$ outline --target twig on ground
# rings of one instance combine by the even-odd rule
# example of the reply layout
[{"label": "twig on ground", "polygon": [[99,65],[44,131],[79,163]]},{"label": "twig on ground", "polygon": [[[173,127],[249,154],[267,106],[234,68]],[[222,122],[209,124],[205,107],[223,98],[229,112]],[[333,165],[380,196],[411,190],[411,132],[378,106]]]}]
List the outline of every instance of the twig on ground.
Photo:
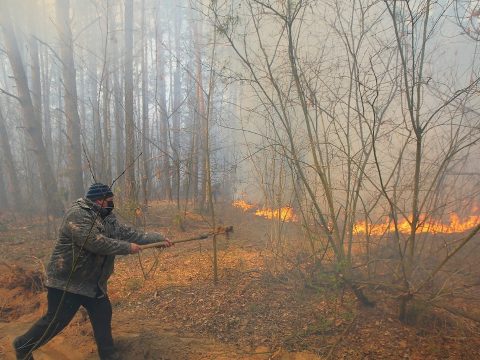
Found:
[{"label": "twig on ground", "polygon": [[338,345],[342,342],[349,331],[350,331],[354,324],[358,316],[358,314],[357,314],[349,325],[343,332],[340,336],[338,340],[333,344],[330,350],[325,359],[327,360],[331,359],[334,352]]},{"label": "twig on ground", "polygon": [[137,256],[139,264],[145,281],[146,279],[147,281],[147,274],[145,272],[141,258],[141,257],[140,253],[137,253],[138,257]]},{"label": "twig on ground", "polygon": [[12,267],[12,266],[8,264],[4,261],[0,261],[0,265],[3,265],[9,269],[9,270],[14,271],[16,270]]}]

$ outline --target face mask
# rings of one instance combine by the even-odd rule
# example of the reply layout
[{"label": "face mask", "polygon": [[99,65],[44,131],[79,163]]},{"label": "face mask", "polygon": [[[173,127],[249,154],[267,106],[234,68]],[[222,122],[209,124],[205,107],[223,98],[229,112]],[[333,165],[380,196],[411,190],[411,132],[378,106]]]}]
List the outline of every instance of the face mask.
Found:
[{"label": "face mask", "polygon": [[99,208],[99,213],[102,218],[102,219],[110,215],[114,208],[114,202],[112,201],[108,201],[107,203],[107,207],[103,208]]},{"label": "face mask", "polygon": [[99,213],[102,218],[103,219],[109,215],[111,214],[112,209],[110,208],[100,208],[99,211]]}]

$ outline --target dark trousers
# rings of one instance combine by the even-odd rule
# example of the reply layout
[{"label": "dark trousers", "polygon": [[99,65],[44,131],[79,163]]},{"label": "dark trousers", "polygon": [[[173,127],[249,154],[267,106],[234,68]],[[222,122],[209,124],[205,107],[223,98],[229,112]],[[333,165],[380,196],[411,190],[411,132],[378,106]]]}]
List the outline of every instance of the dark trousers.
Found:
[{"label": "dark trousers", "polygon": [[63,301],[61,301],[64,291],[52,288],[48,288],[48,309],[46,314],[41,318],[23,335],[16,338],[14,344],[16,350],[25,353],[38,348],[46,343],[60,332],[70,323],[81,305],[87,310],[92,327],[100,358],[104,358],[113,353],[113,341],[111,328],[112,310],[111,304],[107,296],[99,298],[92,298],[85,296],[72,293],[66,292]]}]

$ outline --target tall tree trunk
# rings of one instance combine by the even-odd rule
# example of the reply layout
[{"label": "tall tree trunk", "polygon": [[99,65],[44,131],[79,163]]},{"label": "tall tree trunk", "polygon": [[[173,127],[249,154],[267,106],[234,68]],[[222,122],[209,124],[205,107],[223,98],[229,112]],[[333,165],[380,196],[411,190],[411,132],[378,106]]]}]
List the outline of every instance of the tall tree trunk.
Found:
[{"label": "tall tree trunk", "polygon": [[200,117],[198,113],[197,106],[196,95],[195,97],[195,102],[193,105],[193,117],[191,141],[190,152],[189,160],[191,165],[190,166],[191,169],[190,174],[189,186],[191,189],[191,191],[194,207],[197,207],[199,203],[199,191],[200,177],[199,168],[200,170],[199,161],[200,163],[199,154],[199,149],[200,135],[198,134],[199,128]]},{"label": "tall tree trunk", "polygon": [[205,125],[204,125],[206,117],[205,110],[205,103],[203,90],[202,71],[202,56],[201,54],[199,34],[201,30],[196,22],[194,25],[194,39],[195,55],[196,75],[195,73],[196,81],[196,124],[197,128],[193,131],[200,135],[196,141],[194,165],[196,163],[196,169],[194,170],[196,174],[196,184],[194,184],[194,188],[196,191],[196,200],[200,209],[204,209],[206,196],[206,175],[204,152],[200,150],[203,149],[205,145],[204,133]]},{"label": "tall tree trunk", "polygon": [[133,163],[135,158],[135,126],[133,108],[133,0],[125,0],[125,142],[126,146],[125,157],[125,165],[126,169],[125,178],[125,199],[130,202],[136,202],[135,183],[135,167]]},{"label": "tall tree trunk", "polygon": [[81,151],[80,128],[80,119],[78,111],[78,104],[76,82],[76,73],[73,55],[73,44],[72,35],[70,27],[70,19],[69,14],[70,4],[69,0],[56,0],[56,17],[60,40],[60,50],[63,66],[63,79],[65,90],[65,112],[67,123],[67,132],[69,144],[68,151],[68,155],[70,190],[69,199],[76,198],[82,196],[84,192]]},{"label": "tall tree trunk", "polygon": [[[80,67],[77,73],[77,77],[79,80],[79,87],[78,92],[80,96],[78,97],[82,100],[77,104],[79,105],[80,125],[81,130],[86,128],[85,123],[87,116],[86,106],[87,90],[86,72],[84,68]],[[78,50],[79,58],[83,59],[85,51],[82,45]],[[83,175],[88,179],[90,178],[90,174]]]},{"label": "tall tree trunk", "polygon": [[161,198],[171,200],[170,162],[169,160],[168,141],[168,130],[169,132],[166,96],[165,67],[162,39],[162,33],[160,17],[160,8],[157,9],[156,26],[156,47],[157,79],[157,87],[158,91],[157,98],[157,106],[159,115],[160,129],[160,156],[161,160],[160,179],[160,190]]},{"label": "tall tree trunk", "polygon": [[181,64],[180,60],[181,56],[180,44],[181,24],[181,6],[174,6],[175,32],[175,51],[176,63],[174,75],[173,106],[173,114],[172,118],[173,122],[173,133],[172,135],[173,139],[172,144],[173,166],[173,170],[174,172],[172,182],[172,186],[177,204],[178,208],[180,205],[180,132],[180,123],[181,119],[180,115],[181,97]]},{"label": "tall tree trunk", "polygon": [[141,67],[142,75],[142,141],[143,163],[142,190],[143,188],[143,201],[146,208],[148,205],[148,200],[150,193],[150,179],[151,175],[150,164],[150,151],[148,142],[150,137],[149,130],[148,101],[148,68],[147,64],[148,44],[146,40],[146,30],[147,26],[145,16],[145,0],[142,0],[142,69]]},{"label": "tall tree trunk", "polygon": [[4,176],[8,177],[8,184],[7,188],[8,192],[15,195],[16,202],[18,202],[19,207],[23,207],[25,203],[23,194],[20,190],[19,182],[16,171],[9,141],[9,136],[7,132],[7,128],[4,116],[0,108],[0,147],[2,151],[2,155],[5,166],[2,166],[2,172]]},{"label": "tall tree trunk", "polygon": [[90,103],[92,108],[93,134],[93,149],[91,157],[93,161],[93,169],[96,180],[101,182],[105,182],[104,162],[104,152],[102,136],[102,129],[100,117],[100,107],[98,95],[99,95],[98,88],[97,63],[95,58],[96,54],[90,54],[90,71],[92,75],[90,85]]},{"label": "tall tree trunk", "polygon": [[[212,229],[216,229],[216,223],[212,192],[211,166],[210,151],[210,120],[213,116],[213,103],[215,82],[213,70],[216,46],[216,31],[214,34],[211,56],[211,61],[210,72],[207,101],[207,109],[204,124],[204,143],[203,150],[205,162],[205,169],[206,197],[205,201],[207,202],[209,211],[211,218]],[[214,234],[213,239],[213,261],[214,283],[218,283],[218,253],[216,236]]]},{"label": "tall tree trunk", "polygon": [[[42,92],[43,124],[43,130],[44,141],[48,159],[54,170],[53,144],[52,139],[51,113],[50,108],[51,77],[51,72],[49,59],[48,46],[42,46],[40,53],[39,51],[40,59]],[[42,0],[41,7],[41,14],[43,19],[47,19],[47,14],[45,0]],[[42,37],[45,37],[45,22],[42,22],[41,33]]]},{"label": "tall tree trunk", "polygon": [[10,208],[10,205],[7,197],[6,186],[4,178],[4,174],[2,162],[2,157],[0,152],[0,210],[4,209],[5,210]]},{"label": "tall tree trunk", "polygon": [[[125,112],[123,106],[123,96],[122,87],[119,79],[123,76],[123,67],[120,58],[120,44],[118,35],[118,31],[112,31],[111,36],[111,61],[110,65],[112,69],[113,95],[113,121],[114,130],[113,134],[115,139],[114,143],[115,155],[113,161],[115,171],[112,171],[112,178],[114,179],[121,174],[124,168],[125,161],[124,157],[125,153],[123,128],[124,124],[124,118]],[[109,9],[112,14],[111,18],[112,22],[112,29],[119,29],[118,18],[119,18],[118,13],[121,13],[121,7],[115,0],[108,0]],[[118,179],[117,184],[120,188],[123,188],[123,177]]]},{"label": "tall tree trunk", "polygon": [[[33,35],[29,35],[29,40],[30,56],[31,62],[30,66],[31,70],[30,74],[31,76],[31,91],[32,103],[39,120],[39,125],[42,130],[42,96],[40,76],[40,68],[38,48],[38,44]],[[28,170],[31,171],[30,184],[29,188],[33,194],[40,194],[41,191],[37,177],[37,165],[30,151],[26,153],[28,165]],[[36,29],[33,26],[33,31]]]},{"label": "tall tree trunk", "polygon": [[57,186],[46,152],[44,145],[40,118],[36,112],[32,102],[28,85],[27,78],[22,62],[18,45],[10,17],[7,9],[0,10],[0,19],[3,25],[3,29],[5,37],[5,47],[14,75],[17,88],[18,96],[21,106],[23,115],[22,120],[27,136],[29,148],[34,151],[39,170],[42,187],[45,196],[47,207],[47,212],[58,214],[62,212],[62,206],[60,201],[58,201]]},{"label": "tall tree trunk", "polygon": [[[76,77],[79,81],[78,86],[78,92],[80,101],[78,101],[78,108],[80,119],[80,129],[86,131],[87,111],[87,103],[88,91],[87,70],[85,66],[82,66],[77,69]],[[90,184],[92,180],[91,176],[90,171],[83,171],[83,184]],[[82,44],[77,50],[79,59],[85,59],[85,45]],[[82,145],[82,147],[82,153],[84,150]],[[86,141],[82,138],[81,136],[82,141]],[[85,144],[86,149],[87,144]]]},{"label": "tall tree trunk", "polygon": [[111,37],[113,39],[111,21],[112,23],[112,4],[107,0],[103,15],[106,21],[105,28],[105,33],[103,36],[103,42],[101,51],[103,54],[103,61],[100,80],[98,97],[101,102],[102,111],[101,118],[101,129],[103,134],[102,143],[102,161],[101,159],[103,174],[102,181],[107,184],[111,184],[112,180],[111,145],[111,123],[110,102],[111,96],[110,77],[112,57],[111,54],[112,46]]},{"label": "tall tree trunk", "polygon": [[[54,154],[54,166],[56,170],[55,174],[59,174],[64,158],[65,151],[64,146],[65,138],[64,134],[66,133],[65,128],[64,113],[61,111],[56,111],[54,121],[58,124],[56,134],[57,137],[54,142],[55,143]],[[62,77],[60,69],[56,68],[56,81],[57,87],[56,96],[56,108],[60,109],[64,108],[64,102],[62,81]],[[66,192],[65,186],[62,181],[58,180],[60,185],[60,193],[64,201],[67,200],[64,193]]]},{"label": "tall tree trunk", "polygon": [[[125,117],[125,113],[123,108],[122,99],[123,97],[122,90],[119,79],[122,67],[118,55],[118,42],[115,37],[113,40],[113,49],[115,65],[116,70],[114,71],[113,78],[114,112],[115,156],[115,178],[120,175],[124,168],[125,160],[124,154],[125,154],[124,136],[123,127]],[[120,184],[124,181],[121,177],[118,181]]]},{"label": "tall tree trunk", "polygon": [[[188,113],[188,126],[190,137],[188,147],[187,146],[188,152],[186,167],[186,176],[183,182],[183,188],[182,193],[185,199],[185,210],[189,200],[193,200],[193,205],[195,208],[198,191],[198,180],[197,137],[197,125],[198,117],[196,107],[196,84],[195,80],[191,75],[187,79]],[[195,59],[190,57],[187,64],[189,74],[194,74],[195,70]],[[194,39],[194,31],[192,30],[188,33],[190,42],[193,43]],[[194,28],[195,24],[192,20],[190,29]]]},{"label": "tall tree trunk", "polygon": [[110,184],[112,180],[111,141],[111,132],[110,105],[110,77],[107,69],[105,76],[103,86],[103,130],[104,140],[103,138],[104,159],[103,161],[105,173],[105,179],[106,183]]},{"label": "tall tree trunk", "polygon": [[44,49],[42,56],[42,69],[43,67],[42,75],[42,79],[43,89],[42,93],[44,134],[44,140],[48,158],[50,163],[53,165],[54,160],[53,153],[52,130],[51,122],[50,101],[50,97],[51,77],[48,53],[46,46]]},{"label": "tall tree trunk", "polygon": [[38,176],[39,169],[36,160],[32,155],[33,151],[28,138],[25,133],[21,140],[21,149],[22,159],[22,168],[21,170],[24,175],[25,181],[25,198],[28,199],[29,205],[27,212],[31,214],[38,209],[38,205],[42,200],[41,191],[38,191],[38,187],[39,183]]},{"label": "tall tree trunk", "polygon": [[34,34],[29,37],[29,42],[31,62],[31,77],[32,91],[31,93],[33,106],[40,119],[42,114],[42,95],[41,91],[40,68],[38,46],[37,40],[34,38]]}]

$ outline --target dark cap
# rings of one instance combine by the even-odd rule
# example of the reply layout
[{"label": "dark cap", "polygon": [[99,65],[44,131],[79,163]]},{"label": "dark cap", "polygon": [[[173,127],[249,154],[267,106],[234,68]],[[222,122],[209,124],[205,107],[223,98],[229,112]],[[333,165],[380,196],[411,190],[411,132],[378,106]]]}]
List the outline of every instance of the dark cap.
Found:
[{"label": "dark cap", "polygon": [[93,183],[89,188],[85,195],[86,198],[91,200],[94,201],[100,199],[105,199],[113,196],[113,192],[111,191],[110,187],[104,184],[100,183]]}]

